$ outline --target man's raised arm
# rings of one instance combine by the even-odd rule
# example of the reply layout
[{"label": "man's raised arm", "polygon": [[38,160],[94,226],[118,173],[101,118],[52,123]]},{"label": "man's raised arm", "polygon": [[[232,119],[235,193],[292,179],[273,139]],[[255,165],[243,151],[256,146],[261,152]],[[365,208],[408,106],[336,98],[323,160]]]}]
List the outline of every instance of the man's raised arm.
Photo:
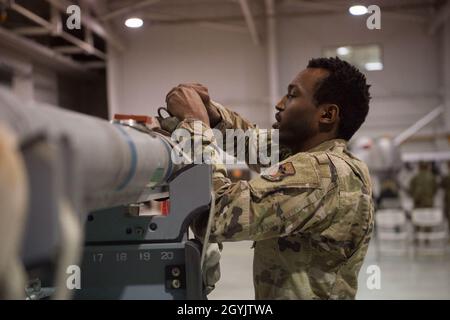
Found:
[{"label": "man's raised arm", "polygon": [[237,113],[225,107],[221,104],[211,99],[207,88],[199,84],[182,84],[170,91],[167,97],[169,97],[174,90],[181,87],[193,89],[199,94],[206,109],[208,114],[210,127],[219,131],[222,137],[222,141],[218,141],[219,147],[228,154],[236,158],[240,161],[244,160],[252,170],[259,172],[262,167],[268,167],[281,160],[287,158],[290,154],[289,150],[280,147],[278,143],[278,137],[276,131],[272,130],[258,128],[258,127]]}]

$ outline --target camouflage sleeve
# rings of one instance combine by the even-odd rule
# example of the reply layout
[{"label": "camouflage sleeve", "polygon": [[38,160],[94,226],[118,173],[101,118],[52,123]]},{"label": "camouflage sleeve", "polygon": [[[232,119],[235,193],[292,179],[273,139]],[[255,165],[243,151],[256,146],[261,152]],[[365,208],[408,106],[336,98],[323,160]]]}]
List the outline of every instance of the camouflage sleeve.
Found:
[{"label": "camouflage sleeve", "polygon": [[255,171],[260,172],[261,167],[269,167],[269,162],[274,163],[265,159],[276,159],[277,162],[290,156],[290,151],[286,148],[279,146],[277,133],[273,130],[261,129],[242,117],[237,113],[224,107],[223,105],[211,100],[209,107],[217,110],[221,117],[221,121],[216,125],[214,129],[219,130],[223,138],[223,144],[221,147],[226,153],[241,160],[244,160],[251,169]]},{"label": "camouflage sleeve", "polygon": [[254,129],[257,127],[249,121],[242,117],[237,113],[225,107],[219,103],[212,100],[211,99],[209,107],[217,110],[221,117],[221,121],[217,124],[215,128],[220,130],[224,134],[226,129],[241,129],[243,130]]},{"label": "camouflage sleeve", "polygon": [[[215,212],[212,223],[210,240],[214,242],[248,240],[257,241],[270,238],[283,236],[294,233],[311,231],[331,216],[327,214],[327,208],[334,208],[338,207],[336,193],[331,182],[325,186],[321,184],[313,156],[306,154],[295,161],[286,161],[279,166],[285,166],[283,176],[278,172],[269,176],[261,176],[248,182],[244,181],[233,183],[228,179],[226,169],[215,156],[210,145],[214,145],[214,137],[204,129],[202,136],[202,147],[195,150],[196,153],[201,152],[211,155],[210,159],[213,166],[213,187],[216,195]],[[193,122],[184,120],[179,126],[193,134],[194,130]],[[197,224],[196,230],[200,233],[207,219],[204,219]]]}]

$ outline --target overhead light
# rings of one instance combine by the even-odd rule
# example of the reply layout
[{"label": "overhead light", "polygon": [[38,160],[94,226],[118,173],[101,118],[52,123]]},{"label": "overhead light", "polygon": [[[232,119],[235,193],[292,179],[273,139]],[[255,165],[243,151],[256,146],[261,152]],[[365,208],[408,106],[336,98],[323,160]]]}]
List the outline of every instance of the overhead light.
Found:
[{"label": "overhead light", "polygon": [[133,17],[134,18],[129,18],[125,21],[125,25],[130,28],[139,28],[143,26],[143,21],[142,19]]},{"label": "overhead light", "polygon": [[350,14],[355,15],[363,15],[367,13],[368,11],[368,9],[364,6],[360,5],[356,5],[349,8],[349,10]]},{"label": "overhead light", "polygon": [[345,56],[343,55],[348,55],[350,53],[350,49],[346,47],[339,47],[336,51],[338,55]]},{"label": "overhead light", "polygon": [[383,70],[383,64],[380,62],[370,62],[365,64],[365,69],[368,71],[378,71]]}]

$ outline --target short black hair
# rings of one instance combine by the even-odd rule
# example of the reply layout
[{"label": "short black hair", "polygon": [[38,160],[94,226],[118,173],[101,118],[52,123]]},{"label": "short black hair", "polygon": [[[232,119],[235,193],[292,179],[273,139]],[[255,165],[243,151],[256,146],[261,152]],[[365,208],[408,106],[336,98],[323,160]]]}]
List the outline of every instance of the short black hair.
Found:
[{"label": "short black hair", "polygon": [[338,132],[338,138],[349,140],[360,127],[365,120],[369,110],[369,102],[371,98],[369,91],[370,85],[367,85],[365,75],[352,65],[345,61],[337,57],[321,58],[311,59],[308,64],[307,68],[320,68],[328,71],[329,75],[317,84],[316,90],[314,96],[315,101],[318,105],[326,103],[336,104],[339,108],[340,112],[340,120]]}]

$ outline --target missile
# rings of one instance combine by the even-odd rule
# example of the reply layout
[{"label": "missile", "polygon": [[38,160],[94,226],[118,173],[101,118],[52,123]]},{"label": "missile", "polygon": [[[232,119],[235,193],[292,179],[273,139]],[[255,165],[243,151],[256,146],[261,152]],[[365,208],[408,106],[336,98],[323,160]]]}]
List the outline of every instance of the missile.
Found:
[{"label": "missile", "polygon": [[[175,172],[176,168],[171,159],[171,152],[172,148],[169,139],[160,134],[144,130],[136,120],[119,117],[114,123],[98,118],[81,114],[53,106],[31,102],[26,103],[3,88],[0,92],[0,123],[5,126],[14,133],[19,141],[26,145],[39,140],[39,136],[46,141],[63,141],[67,147],[67,159],[62,159],[64,163],[71,162],[72,167],[77,168],[74,179],[77,179],[82,191],[81,197],[86,212],[103,208],[147,201],[155,197],[170,176]],[[152,122],[156,118],[147,118]]]}]

